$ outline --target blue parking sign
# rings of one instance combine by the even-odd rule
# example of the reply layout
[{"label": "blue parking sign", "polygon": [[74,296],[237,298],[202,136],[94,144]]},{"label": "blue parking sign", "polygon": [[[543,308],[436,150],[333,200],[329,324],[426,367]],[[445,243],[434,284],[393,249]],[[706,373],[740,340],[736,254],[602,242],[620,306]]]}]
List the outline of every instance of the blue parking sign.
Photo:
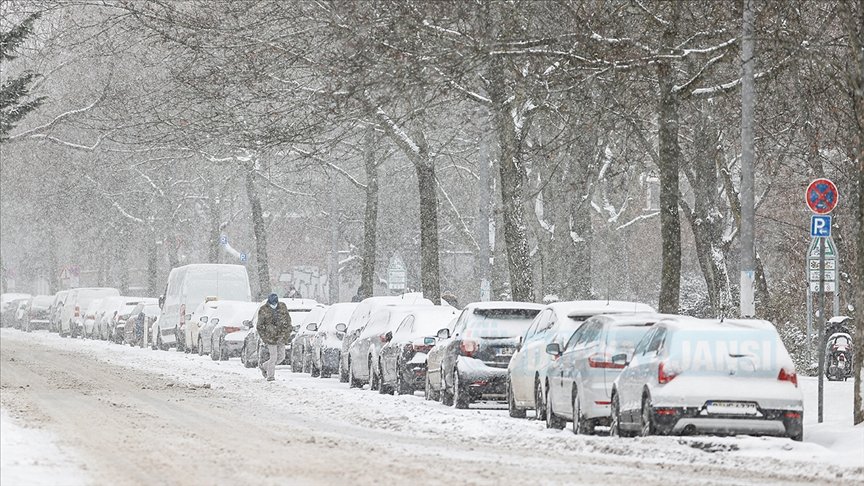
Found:
[{"label": "blue parking sign", "polygon": [[831,228],[832,220],[830,215],[811,215],[810,233],[811,237],[831,237]]},{"label": "blue parking sign", "polygon": [[246,263],[248,259],[247,254],[245,253],[241,253],[240,256],[240,262],[242,263]]}]

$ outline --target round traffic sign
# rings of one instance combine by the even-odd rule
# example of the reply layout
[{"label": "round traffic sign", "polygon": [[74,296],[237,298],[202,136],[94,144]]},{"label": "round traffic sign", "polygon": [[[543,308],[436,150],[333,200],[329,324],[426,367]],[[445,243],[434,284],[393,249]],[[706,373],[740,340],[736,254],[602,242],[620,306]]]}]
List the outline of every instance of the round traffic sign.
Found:
[{"label": "round traffic sign", "polygon": [[839,199],[839,193],[835,184],[829,179],[822,178],[812,181],[809,185],[806,192],[806,202],[811,211],[817,214],[828,214],[835,208]]}]

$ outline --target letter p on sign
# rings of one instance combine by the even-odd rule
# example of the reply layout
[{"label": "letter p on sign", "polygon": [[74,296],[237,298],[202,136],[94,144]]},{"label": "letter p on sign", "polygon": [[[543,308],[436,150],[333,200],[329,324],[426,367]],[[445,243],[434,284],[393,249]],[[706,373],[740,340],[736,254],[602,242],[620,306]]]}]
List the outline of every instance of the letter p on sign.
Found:
[{"label": "letter p on sign", "polygon": [[811,237],[831,237],[831,215],[812,215],[811,218],[810,233]]}]

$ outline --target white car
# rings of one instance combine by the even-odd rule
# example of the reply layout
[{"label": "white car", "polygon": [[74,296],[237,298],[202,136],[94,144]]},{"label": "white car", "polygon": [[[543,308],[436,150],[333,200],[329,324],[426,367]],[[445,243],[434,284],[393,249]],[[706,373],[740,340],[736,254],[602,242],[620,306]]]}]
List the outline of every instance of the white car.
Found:
[{"label": "white car", "polygon": [[636,345],[658,320],[672,316],[650,313],[637,314],[618,314],[598,315],[589,319],[574,333],[563,347],[557,343],[547,344],[547,352],[556,358],[547,368],[544,384],[544,402],[546,409],[546,425],[550,428],[564,428],[567,420],[574,421],[573,429],[576,434],[591,434],[596,425],[608,425],[610,420],[611,391],[613,383],[625,365],[620,356],[629,357]]},{"label": "white car", "polygon": [[312,376],[330,377],[334,373],[338,372],[342,343],[349,319],[359,303],[336,303],[329,307],[322,318],[312,342]]},{"label": "white car", "polygon": [[263,302],[247,302],[223,301],[217,308],[212,318],[208,324],[214,324],[210,330],[209,341],[210,355],[212,360],[226,360],[232,357],[239,357],[243,344],[242,337],[239,342],[232,340],[227,342],[225,336],[251,327],[251,323]]},{"label": "white car", "polygon": [[99,320],[104,313],[104,310],[102,304],[104,299],[100,298],[92,300],[85,310],[83,318],[83,337],[93,339],[97,338],[96,333],[97,328],[96,326],[97,320]]},{"label": "white car", "polygon": [[803,402],[794,365],[774,326],[765,320],[701,320],[690,318],[662,320],[639,342],[631,358],[622,354],[611,356],[614,363],[629,362],[613,384],[611,400],[612,418],[610,432],[615,435],[691,434],[696,433],[765,435],[786,436],[798,441],[803,439]]},{"label": "white car", "polygon": [[206,324],[217,305],[219,299],[211,296],[204,299],[195,309],[191,314],[189,321],[185,324],[185,335],[186,351],[196,353],[202,355],[206,352],[201,349],[200,344],[201,340],[199,336],[201,328]]},{"label": "white car", "polygon": [[70,293],[67,297],[61,313],[59,333],[61,337],[71,336],[75,337],[83,333],[84,329],[83,320],[83,314],[87,309],[93,300],[113,296],[119,296],[119,291],[114,288],[78,288],[70,291]]},{"label": "white car", "polygon": [[594,315],[606,314],[642,312],[654,312],[654,308],[642,303],[600,300],[602,301],[580,301],[560,302],[547,305],[536,317],[529,328],[521,338],[519,346],[508,364],[507,391],[507,400],[510,417],[525,418],[527,409],[534,409],[536,418],[545,419],[545,405],[542,400],[542,379],[545,375],[547,366],[551,363],[552,357],[546,351],[546,346],[551,343],[557,343],[563,347],[566,341],[583,322]]}]

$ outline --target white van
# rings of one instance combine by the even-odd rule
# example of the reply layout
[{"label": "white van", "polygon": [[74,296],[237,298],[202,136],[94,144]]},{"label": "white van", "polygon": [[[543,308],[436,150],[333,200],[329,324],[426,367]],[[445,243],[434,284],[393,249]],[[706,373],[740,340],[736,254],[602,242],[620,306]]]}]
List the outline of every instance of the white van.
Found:
[{"label": "white van", "polygon": [[120,294],[116,288],[78,288],[71,290],[66,300],[61,316],[61,321],[60,334],[62,338],[68,335],[75,337],[83,334],[83,328],[84,314],[87,309],[94,300],[114,296],[119,296]]},{"label": "white van", "polygon": [[153,326],[153,342],[157,348],[164,349],[175,345],[180,350],[185,350],[185,327],[197,305],[204,301],[206,297],[214,297],[220,300],[227,300],[251,302],[251,291],[245,266],[222,264],[193,264],[172,269],[169,275],[167,287],[164,296],[161,315]]}]

